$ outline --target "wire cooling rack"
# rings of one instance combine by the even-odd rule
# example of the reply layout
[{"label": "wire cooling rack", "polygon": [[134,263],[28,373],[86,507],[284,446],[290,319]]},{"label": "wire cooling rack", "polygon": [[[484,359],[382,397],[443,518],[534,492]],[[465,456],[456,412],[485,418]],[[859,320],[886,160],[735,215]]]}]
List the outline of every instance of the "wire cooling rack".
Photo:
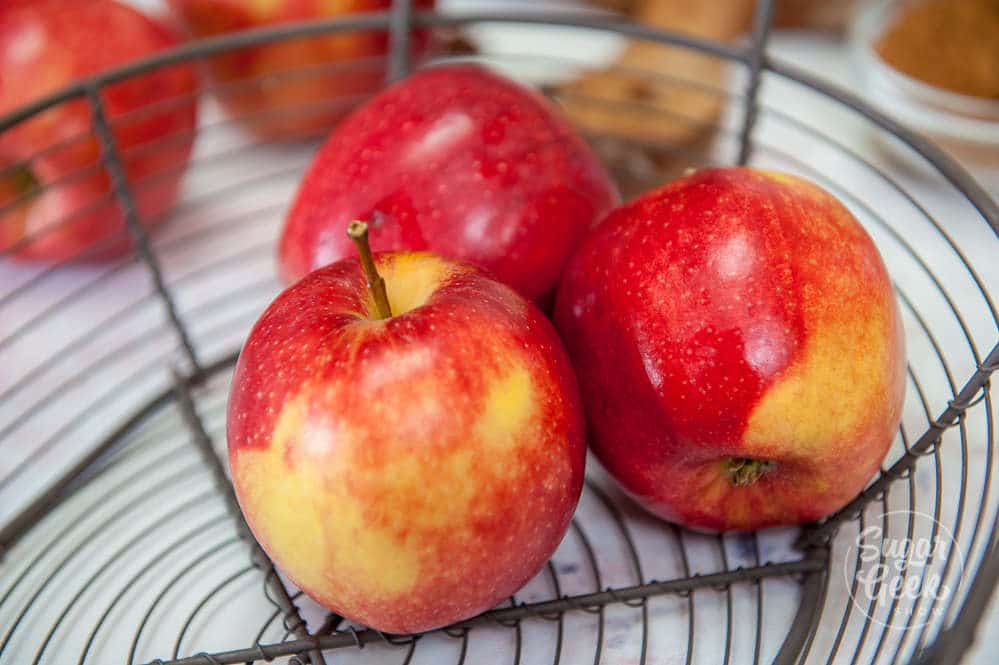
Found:
[{"label": "wire cooling rack", "polygon": [[[83,98],[90,105],[103,159],[136,249],[133,255],[106,264],[0,264],[0,651],[2,663],[167,663],[334,662],[957,663],[967,646],[999,576],[999,500],[992,488],[995,408],[988,379],[999,362],[996,311],[988,289],[997,283],[997,206],[969,176],[932,145],[845,93],[767,55],[772,2],[760,2],[747,46],[720,44],[593,14],[498,13],[457,16],[412,11],[409,2],[396,2],[389,13],[289,25],[198,42],[78,83],[0,120],[1,133],[52,107]],[[728,107],[706,148],[589,136],[622,181],[652,187],[666,176],[651,165],[670,160],[690,166],[742,162],[783,168],[811,178],[841,198],[869,230],[889,264],[905,319],[910,360],[905,411],[897,440],[880,474],[858,498],[821,524],[745,535],[698,535],[652,519],[621,496],[592,461],[583,497],[565,541],[538,576],[501,607],[456,625],[419,636],[394,636],[352,625],[316,606],[283,578],[251,536],[237,509],[223,464],[225,395],[238,348],[253,321],[279,289],[272,266],[277,226],[316,141],[257,141],[239,129],[266,112],[237,117],[203,114],[182,200],[169,213],[170,223],[148,235],[136,213],[133,195],[151,182],[127,182],[111,128],[127,119],[106,117],[99,92],[106,86],[158,67],[257,44],[362,29],[390,30],[389,75],[396,79],[409,69],[407,44],[410,26],[521,27],[543,44],[561,26],[682,47],[730,62],[738,83],[722,87],[639,69],[615,73],[716,96]],[[574,65],[526,47],[520,52],[483,52],[478,58],[515,74]],[[890,564],[918,590],[941,580],[949,594],[891,597],[864,582],[880,564]],[[954,545],[919,561],[883,546],[901,539]],[[336,68],[385,66],[378,61],[303,67],[278,76],[315,77]],[[821,126],[777,103],[787,94],[823,113]],[[361,101],[342,98],[282,112],[308,114]],[[218,97],[268,80],[204,87]],[[661,122],[695,123],[699,120],[660,110]],[[854,145],[840,138],[861,132],[873,140]],[[35,193],[6,207],[25,206]]]}]

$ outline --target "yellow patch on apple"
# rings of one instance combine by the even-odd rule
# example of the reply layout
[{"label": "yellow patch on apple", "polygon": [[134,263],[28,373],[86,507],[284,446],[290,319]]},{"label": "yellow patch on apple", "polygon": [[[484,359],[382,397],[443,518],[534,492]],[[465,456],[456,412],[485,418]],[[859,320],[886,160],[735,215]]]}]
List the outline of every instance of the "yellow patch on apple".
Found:
[{"label": "yellow patch on apple", "polygon": [[533,384],[528,370],[521,366],[516,366],[505,375],[494,382],[487,393],[484,410],[478,421],[476,429],[478,437],[487,445],[490,450],[499,452],[510,448],[511,442],[521,435],[534,415],[536,410]]},{"label": "yellow patch on apple", "polygon": [[885,342],[892,334],[880,309],[870,308],[864,314],[850,321],[849,325],[833,324],[820,325],[809,337],[801,360],[794,364],[766,393],[751,413],[743,439],[749,445],[765,447],[780,441],[786,455],[811,455],[817,451],[835,450],[837,442],[862,430],[869,416],[869,406],[880,402],[890,389],[886,382],[887,346]]},{"label": "yellow patch on apple", "polygon": [[[515,476],[522,468],[520,448],[534,444],[534,436],[525,436],[537,415],[531,373],[523,365],[515,365],[493,382],[483,400],[482,411],[475,424],[476,434],[463,445],[453,441],[435,455],[405,454],[389,455],[377,467],[356,462],[355,457],[364,445],[364,431],[354,431],[349,424],[318,420],[309,414],[308,396],[317,394],[309,387],[285,404],[276,422],[269,449],[241,449],[233,459],[233,476],[239,487],[245,514],[253,515],[253,528],[272,551],[296,556],[295,583],[306,588],[328,588],[333,582],[326,573],[336,570],[337,580],[353,580],[339,595],[364,595],[387,598],[410,591],[419,580],[427,536],[436,530],[453,530],[486,503],[476,501],[500,475]],[[491,464],[482,464],[481,456],[489,456]]]},{"label": "yellow patch on apple", "polygon": [[[430,298],[454,272],[456,264],[443,261],[434,254],[422,252],[414,252],[379,257],[378,266],[386,285],[387,296],[394,316],[398,316],[425,304]],[[369,306],[369,310],[374,311],[373,301]]]}]

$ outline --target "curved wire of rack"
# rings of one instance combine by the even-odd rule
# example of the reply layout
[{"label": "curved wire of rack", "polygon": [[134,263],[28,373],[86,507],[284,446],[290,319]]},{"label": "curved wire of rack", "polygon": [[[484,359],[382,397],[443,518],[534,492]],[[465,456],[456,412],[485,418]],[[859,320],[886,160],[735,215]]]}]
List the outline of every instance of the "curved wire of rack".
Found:
[{"label": "curved wire of rack", "polygon": [[[998,318],[985,278],[943,220],[889,168],[821,129],[760,101],[760,89],[769,76],[812,90],[905,144],[939,174],[991,241],[999,230],[999,213],[987,193],[938,149],[852,96],[766,54],[772,2],[759,2],[749,45],[734,47],[591,14],[488,13],[454,16],[412,11],[409,2],[396,2],[388,13],[286,25],[197,42],[80,82],[1,119],[1,133],[58,104],[84,99],[90,105],[103,157],[66,180],[106,168],[115,186],[105,202],[122,207],[136,253],[85,269],[77,263],[114,241],[109,238],[56,265],[10,272],[0,292],[0,354],[27,356],[20,373],[0,384],[1,500],[28,486],[42,488],[30,502],[0,517],[0,662],[108,662],[110,652],[126,662],[203,665],[267,661],[326,663],[324,652],[382,662],[411,662],[427,649],[476,663],[490,646],[513,661],[594,662],[625,657],[643,664],[659,653],[678,653],[684,662],[955,663],[964,652],[999,574],[999,499],[992,490],[994,411],[989,379],[999,363]],[[613,165],[616,175],[658,184],[646,162],[666,157],[702,166],[718,163],[778,163],[827,187],[858,215],[887,257],[906,322],[910,353],[906,414],[888,464],[857,499],[825,521],[798,531],[705,537],[650,519],[593,472],[565,542],[543,571],[503,607],[424,636],[391,636],[348,623],[314,605],[283,579],[248,531],[234,500],[220,456],[227,379],[244,334],[279,287],[272,275],[273,229],[309,156],[310,144],[237,139],[231,130],[266,115],[267,111],[200,124],[195,138],[216,145],[187,164],[187,181],[224,185],[196,188],[168,213],[172,223],[149,236],[134,207],[134,193],[172,174],[168,170],[131,183],[123,174],[123,158],[190,138],[174,134],[119,152],[111,130],[157,108],[108,119],[99,93],[106,86],[150,70],[256,44],[355,30],[389,29],[392,47],[388,58],[313,66],[279,76],[308,76],[358,67],[383,67],[394,80],[407,72],[410,26],[468,26],[494,23],[585,28],[681,47],[743,65],[746,76],[740,92],[645,70],[617,71],[716,96],[739,108],[734,121],[710,124],[728,158],[669,143],[626,142],[626,153],[644,158]],[[963,591],[945,599],[856,603],[860,574],[885,561],[884,534],[915,536],[919,511],[932,516],[931,543],[948,534],[958,546],[958,554],[903,573],[923,586],[934,572]],[[783,146],[783,134],[805,137],[815,152],[828,151],[844,170],[830,173]],[[850,535],[880,551],[876,562],[838,556]],[[248,80],[202,87],[193,96],[157,104],[188,104],[207,91],[220,96],[262,82]],[[880,189],[877,202],[858,194],[844,173],[861,174]],[[308,114],[361,101],[350,96],[280,111]],[[247,173],[240,168],[265,150],[267,169]],[[697,124],[702,120],[647,107],[673,122]],[[42,192],[36,191],[1,208],[1,216]],[[621,139],[589,135],[598,150]],[[519,56],[481,56],[500,65]],[[584,104],[621,105],[607,100],[575,99]],[[69,449],[77,453],[68,464],[56,462]],[[242,609],[239,622],[229,620],[232,605]],[[32,343],[38,338],[57,340],[52,348]],[[888,627],[905,614],[904,631]]]}]

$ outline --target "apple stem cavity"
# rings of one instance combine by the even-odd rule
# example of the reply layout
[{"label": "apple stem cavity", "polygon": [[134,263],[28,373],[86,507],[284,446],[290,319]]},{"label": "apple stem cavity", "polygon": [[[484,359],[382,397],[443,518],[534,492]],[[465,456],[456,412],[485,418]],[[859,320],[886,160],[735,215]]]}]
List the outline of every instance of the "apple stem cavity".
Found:
[{"label": "apple stem cavity", "polygon": [[0,190],[8,188],[17,196],[22,196],[30,193],[34,190],[40,188],[40,183],[29,166],[25,163],[14,166],[0,168]]},{"label": "apple stem cavity", "polygon": [[378,319],[387,319],[393,317],[388,299],[384,280],[377,271],[368,238],[368,225],[365,221],[355,220],[348,225],[347,234],[353,241],[358,248],[361,264],[367,280],[368,286],[373,298]]},{"label": "apple stem cavity", "polygon": [[733,457],[726,460],[724,464],[725,471],[730,481],[734,486],[741,487],[752,485],[773,468],[774,464],[769,461],[746,458],[741,458]]}]

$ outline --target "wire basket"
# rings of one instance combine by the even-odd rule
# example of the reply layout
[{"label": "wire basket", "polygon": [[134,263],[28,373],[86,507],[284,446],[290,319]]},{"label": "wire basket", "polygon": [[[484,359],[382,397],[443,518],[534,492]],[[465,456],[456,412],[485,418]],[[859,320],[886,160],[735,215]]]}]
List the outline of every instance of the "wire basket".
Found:
[{"label": "wire basket", "polygon": [[[992,488],[995,434],[989,378],[999,362],[996,310],[988,290],[999,281],[997,206],[967,174],[931,145],[846,93],[767,55],[772,2],[759,2],[750,43],[736,47],[633,24],[598,13],[513,13],[453,15],[413,11],[409,2],[396,2],[390,12],[283,26],[198,42],[78,83],[0,120],[2,133],[54,106],[81,100],[91,105],[93,128],[136,251],[108,263],[0,264],[0,554],[0,663],[142,663],[212,665],[280,660],[284,662],[775,663],[956,663],[965,652],[999,575],[999,496]],[[253,117],[211,115],[199,125],[183,197],[170,212],[171,223],[149,235],[139,221],[134,196],[145,184],[128,182],[101,97],[102,89],[155,68],[263,43],[357,30],[389,30],[388,69],[393,79],[407,71],[411,26],[520,26],[542,45],[556,25],[681,47],[732,63],[739,84],[715,87],[650,71],[628,72],[671,86],[697,88],[727,103],[709,144],[698,149],[589,136],[620,180],[652,187],[666,176],[647,165],[665,154],[692,166],[745,162],[797,172],[829,189],[851,209],[874,237],[894,279],[906,327],[910,363],[904,416],[896,442],[880,474],[858,498],[820,524],[744,535],[702,535],[655,520],[624,499],[593,463],[570,531],[547,566],[505,605],[457,625],[418,636],[392,636],[351,624],[315,605],[283,578],[253,539],[235,503],[223,463],[225,397],[236,354],[251,324],[279,290],[272,264],[277,227],[316,142],[258,141],[239,129]],[[520,53],[485,51],[478,58],[527,79],[567,64],[525,47]],[[848,145],[836,137],[847,127],[868,132],[921,165],[917,174],[875,148]],[[893,595],[870,575],[881,565],[918,591],[940,583],[949,593]],[[774,103],[791,93],[835,121],[820,127]],[[885,546],[907,539],[934,547],[927,557]],[[349,107],[359,98],[331,100]]]}]

